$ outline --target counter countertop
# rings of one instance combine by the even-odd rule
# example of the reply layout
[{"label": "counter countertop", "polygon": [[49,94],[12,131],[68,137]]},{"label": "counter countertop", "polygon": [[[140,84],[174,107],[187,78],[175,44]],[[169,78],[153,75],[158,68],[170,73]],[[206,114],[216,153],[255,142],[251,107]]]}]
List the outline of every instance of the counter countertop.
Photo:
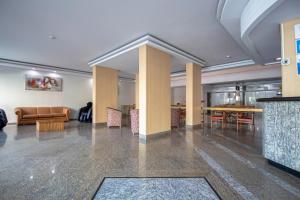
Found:
[{"label": "counter countertop", "polygon": [[300,101],[300,97],[274,97],[270,98],[262,98],[255,100],[258,102],[264,102],[279,101]]},{"label": "counter countertop", "polygon": [[206,107],[202,109],[206,110],[217,111],[222,111],[237,112],[263,112],[263,109],[257,108],[250,108],[234,107]]}]

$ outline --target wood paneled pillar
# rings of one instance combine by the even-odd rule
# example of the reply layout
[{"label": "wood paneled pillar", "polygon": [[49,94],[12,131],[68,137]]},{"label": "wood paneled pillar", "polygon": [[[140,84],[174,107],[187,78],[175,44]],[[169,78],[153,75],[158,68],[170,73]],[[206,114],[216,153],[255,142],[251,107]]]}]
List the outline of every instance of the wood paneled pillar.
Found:
[{"label": "wood paneled pillar", "polygon": [[186,66],[186,125],[189,126],[194,126],[199,125],[202,123],[202,119],[201,102],[202,98],[201,73],[201,68],[200,66],[193,63],[188,63]]},{"label": "wood paneled pillar", "polygon": [[139,109],[139,76],[140,75],[136,74],[135,85],[135,105],[136,109]]},{"label": "wood paneled pillar", "polygon": [[282,65],[282,94],[284,97],[299,96],[300,96],[300,74],[299,76],[297,72],[298,72],[296,60],[296,48],[295,43],[296,45],[295,30],[295,26],[296,24],[300,24],[300,19],[295,19],[297,20],[292,20],[285,22],[281,24],[282,52],[282,59],[286,59],[288,58],[290,59],[290,63],[286,65]]},{"label": "wood paneled pillar", "polygon": [[93,122],[94,124],[105,123],[107,122],[107,116],[106,109],[107,107],[118,108],[118,70],[97,66],[94,66],[93,69]]},{"label": "wood paneled pillar", "polygon": [[170,74],[171,60],[170,55],[152,47],[144,45],[139,48],[139,133],[141,138],[145,138],[150,135],[163,132],[170,131],[171,127],[171,95],[170,78]]}]

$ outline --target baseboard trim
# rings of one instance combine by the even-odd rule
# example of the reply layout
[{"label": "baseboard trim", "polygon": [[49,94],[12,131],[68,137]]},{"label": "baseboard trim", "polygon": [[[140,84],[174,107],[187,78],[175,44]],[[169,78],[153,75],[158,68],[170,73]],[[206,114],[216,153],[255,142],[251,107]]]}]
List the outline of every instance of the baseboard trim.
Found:
[{"label": "baseboard trim", "polygon": [[102,122],[100,123],[92,123],[93,128],[102,127],[104,127],[108,124],[106,122]]},{"label": "baseboard trim", "polygon": [[300,178],[300,172],[285,166],[271,160],[267,159],[268,163],[273,166],[290,174],[296,176],[294,177]]},{"label": "baseboard trim", "polygon": [[189,129],[198,129],[203,127],[203,124],[197,124],[195,125],[186,125],[186,128]]},{"label": "baseboard trim", "polygon": [[169,131],[160,132],[156,133],[147,135],[139,134],[139,139],[141,143],[145,143],[150,141],[153,140],[164,138],[170,136],[171,132],[171,130]]}]

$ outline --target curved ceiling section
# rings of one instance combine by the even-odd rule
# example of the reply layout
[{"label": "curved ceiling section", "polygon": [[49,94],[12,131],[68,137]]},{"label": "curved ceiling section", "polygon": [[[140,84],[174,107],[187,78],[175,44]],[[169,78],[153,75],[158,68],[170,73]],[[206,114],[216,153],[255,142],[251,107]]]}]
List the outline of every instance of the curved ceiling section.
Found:
[{"label": "curved ceiling section", "polygon": [[274,9],[284,2],[284,0],[250,0],[247,4],[242,13],[241,18],[241,37],[253,29],[253,26],[257,25],[260,21]]},{"label": "curved ceiling section", "polygon": [[242,13],[240,22],[240,26],[241,38],[244,44],[247,48],[250,54],[257,63],[264,64],[265,62],[265,58],[264,58],[256,47],[255,43],[253,42],[249,36],[249,35],[254,29],[262,20],[282,3],[285,1],[283,0],[263,0],[265,1],[257,0],[250,0],[247,4]]},{"label": "curved ceiling section", "polygon": [[[280,39],[279,24],[290,16],[295,17],[294,11],[288,12],[280,9],[287,4],[291,5],[300,1],[296,0],[291,0],[287,1],[283,0],[242,0],[238,1],[232,0],[219,0],[219,3],[216,15],[217,19],[224,28],[241,47],[249,57],[249,60],[253,60],[258,64],[274,63],[276,57],[280,51]],[[277,30],[272,32],[271,32],[261,27],[261,24],[268,25],[268,27],[272,26],[272,30]],[[283,14],[287,17],[283,18],[276,17],[276,22],[268,16],[281,15]],[[274,38],[276,41],[269,40],[268,38]],[[268,52],[277,52],[275,53],[265,53]],[[275,49],[271,49],[272,46]]]},{"label": "curved ceiling section", "polygon": [[262,20],[252,31],[249,35],[255,46],[260,53],[266,63],[274,62],[277,58],[281,57],[281,43],[280,24],[286,21],[295,19],[300,18],[300,14],[299,10],[300,6],[300,0],[288,0],[283,3]]},{"label": "curved ceiling section", "polygon": [[[247,54],[248,50],[242,41],[240,35],[240,18],[243,11],[248,2],[248,0],[238,0],[240,1],[232,0],[219,0],[219,2],[217,10],[217,20],[231,36],[242,48],[243,49],[245,54]],[[251,56],[249,56],[245,59],[251,60]]]}]

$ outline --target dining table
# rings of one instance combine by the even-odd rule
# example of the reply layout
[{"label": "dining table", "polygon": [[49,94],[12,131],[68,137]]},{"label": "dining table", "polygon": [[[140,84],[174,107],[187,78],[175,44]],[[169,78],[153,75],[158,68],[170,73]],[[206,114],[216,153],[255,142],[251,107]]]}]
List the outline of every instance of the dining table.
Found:
[{"label": "dining table", "polygon": [[260,108],[248,107],[225,107],[219,106],[216,106],[212,107],[205,107],[202,109],[212,111],[230,112],[245,112],[262,113],[263,111],[264,110]]},{"label": "dining table", "polygon": [[[253,114],[258,113],[262,113],[263,111],[264,110],[260,108],[256,108],[253,106],[235,105],[225,105],[223,106],[219,106],[205,107],[204,106],[203,111],[207,110],[206,111],[222,112],[225,113],[225,117],[227,122],[231,122],[235,121],[238,113],[251,113]],[[203,113],[203,120],[204,118],[204,111]]]}]

